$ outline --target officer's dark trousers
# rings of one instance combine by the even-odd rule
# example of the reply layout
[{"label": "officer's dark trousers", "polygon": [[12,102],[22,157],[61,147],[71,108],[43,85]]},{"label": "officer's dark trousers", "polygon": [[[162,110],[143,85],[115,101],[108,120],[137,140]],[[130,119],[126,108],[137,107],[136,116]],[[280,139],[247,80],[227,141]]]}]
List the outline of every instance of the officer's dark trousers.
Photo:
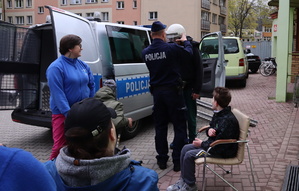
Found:
[{"label": "officer's dark trousers", "polygon": [[196,124],[197,108],[196,99],[195,101],[192,97],[192,94],[193,92],[191,87],[187,87],[185,88],[184,88],[183,92],[185,103],[187,107],[187,111],[188,131],[189,143],[193,143],[192,142],[196,137]]},{"label": "officer's dark trousers", "polygon": [[169,158],[168,153],[169,149],[168,148],[167,134],[168,128],[168,124],[170,121],[173,125],[174,129],[173,151],[172,156],[174,164],[179,164],[180,158],[180,153],[182,148],[186,142],[187,138],[186,112],[186,108],[183,97],[182,93],[180,94],[175,90],[153,90],[154,103],[153,114],[155,125],[155,144],[156,150],[158,154],[156,158],[157,158],[158,162],[167,162],[168,158]]}]

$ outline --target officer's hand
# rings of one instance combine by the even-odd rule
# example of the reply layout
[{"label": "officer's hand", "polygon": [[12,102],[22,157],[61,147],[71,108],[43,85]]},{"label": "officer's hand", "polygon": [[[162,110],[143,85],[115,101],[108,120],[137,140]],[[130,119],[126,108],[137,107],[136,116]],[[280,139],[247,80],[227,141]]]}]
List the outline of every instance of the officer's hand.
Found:
[{"label": "officer's hand", "polygon": [[193,93],[192,94],[192,99],[195,100],[199,98],[201,96],[199,94]]},{"label": "officer's hand", "polygon": [[183,42],[187,40],[186,36],[187,35],[183,33],[181,38],[176,40],[176,41]]}]

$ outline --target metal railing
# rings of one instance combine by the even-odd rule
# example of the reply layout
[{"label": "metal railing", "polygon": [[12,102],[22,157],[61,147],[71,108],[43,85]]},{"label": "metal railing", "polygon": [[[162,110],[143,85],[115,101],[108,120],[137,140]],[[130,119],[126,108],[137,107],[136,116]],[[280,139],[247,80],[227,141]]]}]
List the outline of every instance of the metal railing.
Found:
[{"label": "metal railing", "polygon": [[202,0],[201,3],[201,7],[205,9],[210,10],[210,1],[208,0]]}]

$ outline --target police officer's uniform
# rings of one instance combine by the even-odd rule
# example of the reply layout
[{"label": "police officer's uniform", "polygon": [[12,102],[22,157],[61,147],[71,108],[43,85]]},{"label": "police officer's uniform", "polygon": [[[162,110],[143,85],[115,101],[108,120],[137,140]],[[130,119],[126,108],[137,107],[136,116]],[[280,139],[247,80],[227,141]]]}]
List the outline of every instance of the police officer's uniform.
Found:
[{"label": "police officer's uniform", "polygon": [[[155,146],[158,154],[156,158],[161,169],[161,164],[165,164],[166,169],[166,163],[169,157],[168,154],[168,146],[167,137],[168,123],[171,122],[174,127],[174,131],[175,135],[174,140],[174,146],[172,156],[174,165],[174,169],[179,170],[175,167],[179,167],[180,163],[180,152],[187,140],[186,112],[186,108],[183,97],[182,90],[182,82],[180,72],[180,65],[182,60],[180,55],[184,52],[189,52],[190,56],[192,55],[192,44],[188,41],[184,41],[184,47],[178,45],[174,43],[167,43],[162,40],[156,38],[149,47],[143,50],[142,55],[150,73],[150,82],[151,90],[154,100],[153,115],[155,123],[155,128],[156,132],[155,137]],[[160,21],[155,21],[152,26],[152,31],[155,32],[166,28]]]}]

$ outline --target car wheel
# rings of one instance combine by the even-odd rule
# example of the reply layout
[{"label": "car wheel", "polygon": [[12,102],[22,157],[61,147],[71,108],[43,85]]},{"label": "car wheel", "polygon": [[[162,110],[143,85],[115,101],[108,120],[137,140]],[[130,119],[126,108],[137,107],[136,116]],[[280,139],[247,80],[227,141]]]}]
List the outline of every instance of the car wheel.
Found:
[{"label": "car wheel", "polygon": [[126,126],[123,130],[121,135],[121,139],[123,140],[127,140],[132,138],[136,136],[137,135],[139,130],[141,126],[141,120],[135,120],[137,121],[133,121],[133,123],[132,127]]},{"label": "car wheel", "polygon": [[244,79],[240,81],[240,87],[245,88],[247,83],[247,81],[248,80]]}]

